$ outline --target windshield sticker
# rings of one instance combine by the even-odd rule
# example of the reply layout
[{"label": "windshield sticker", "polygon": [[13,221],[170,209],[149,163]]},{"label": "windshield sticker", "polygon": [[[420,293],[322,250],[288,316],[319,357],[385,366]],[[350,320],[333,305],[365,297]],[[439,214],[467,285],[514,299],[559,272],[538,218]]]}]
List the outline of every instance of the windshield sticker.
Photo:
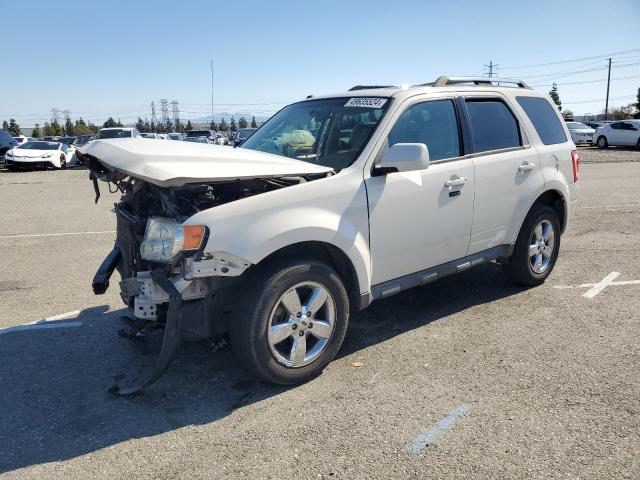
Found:
[{"label": "windshield sticker", "polygon": [[355,97],[348,100],[344,107],[354,107],[375,108],[379,108],[383,107],[386,103],[388,99],[386,98],[359,97],[358,97]]}]

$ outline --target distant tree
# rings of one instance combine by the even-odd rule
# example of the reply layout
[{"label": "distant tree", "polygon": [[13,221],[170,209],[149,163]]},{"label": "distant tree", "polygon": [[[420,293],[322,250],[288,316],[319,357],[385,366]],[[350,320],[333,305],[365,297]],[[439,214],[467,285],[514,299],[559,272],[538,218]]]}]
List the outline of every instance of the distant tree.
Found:
[{"label": "distant tree", "polygon": [[252,119],[251,124],[251,128],[257,128],[257,124],[255,116],[253,116]]},{"label": "distant tree", "polygon": [[619,107],[614,109],[609,112],[609,120],[623,120],[632,118],[632,114],[634,107],[633,103],[628,105]]},{"label": "distant tree", "polygon": [[221,131],[225,132],[229,130],[229,126],[225,120],[223,116],[220,123],[218,126],[220,131]]},{"label": "distant tree", "polygon": [[148,131],[152,133],[155,133],[156,131],[156,126],[154,122],[153,123],[153,119],[150,124],[150,129]]},{"label": "distant tree", "polygon": [[43,137],[43,134],[41,129],[38,123],[37,122],[34,126],[31,136],[39,139]]},{"label": "distant tree", "polygon": [[20,127],[15,120],[14,118],[10,119],[7,131],[13,136],[17,136],[21,134],[21,130]]},{"label": "distant tree", "polygon": [[218,125],[214,122],[216,121],[212,120],[209,125],[209,129],[215,131],[219,130],[218,129]]},{"label": "distant tree", "polygon": [[7,121],[5,120],[4,120],[2,125],[2,129],[5,131],[8,131],[9,129],[9,125]]},{"label": "distant tree", "polygon": [[640,117],[640,86],[637,91],[636,103],[635,104],[636,113],[633,114],[634,118],[639,119]]},{"label": "distant tree", "polygon": [[52,135],[56,136],[60,136],[64,135],[63,129],[62,127],[57,120],[58,119],[54,119],[51,124],[52,134]]},{"label": "distant tree", "polygon": [[248,127],[248,123],[244,116],[241,116],[238,123],[238,127],[241,128],[246,128]]},{"label": "distant tree", "polygon": [[188,132],[192,130],[193,130],[193,126],[190,120],[188,120],[185,129],[185,131]]},{"label": "distant tree", "polygon": [[71,136],[76,135],[74,128],[74,124],[73,123],[69,117],[66,118],[64,129],[64,134],[67,136]]},{"label": "distant tree", "polygon": [[142,132],[146,132],[145,127],[144,120],[140,117],[138,117],[135,127],[138,131]]},{"label": "distant tree", "polygon": [[558,91],[557,85],[555,82],[552,84],[552,88],[549,92],[549,94],[552,99],[557,106],[559,111],[562,111],[562,106]]},{"label": "distant tree", "polygon": [[74,135],[87,135],[92,133],[92,132],[83,119],[81,117],[75,121],[74,128]]},{"label": "distant tree", "polygon": [[174,124],[174,131],[179,133],[183,133],[184,131],[184,126],[181,122],[179,118],[176,118],[176,120]]},{"label": "distant tree", "polygon": [[565,120],[573,120],[574,116],[574,113],[570,110],[566,110],[562,112],[562,115]]},{"label": "distant tree", "polygon": [[100,127],[96,125],[91,122],[90,121],[87,125],[88,128],[92,134],[97,134],[100,129]]},{"label": "distant tree", "polygon": [[151,132],[151,126],[148,120],[145,118],[143,126],[144,129],[143,132]]},{"label": "distant tree", "polygon": [[165,133],[169,133],[173,132],[174,127],[173,122],[169,119],[167,119],[165,125],[164,124]]},{"label": "distant tree", "polygon": [[118,125],[118,123],[110,116],[103,124],[103,128],[110,128],[117,127]]},{"label": "distant tree", "polygon": [[49,122],[45,122],[43,129],[43,135],[45,136],[49,136],[53,135],[53,131]]},{"label": "distant tree", "polygon": [[234,132],[237,131],[237,125],[234,116],[232,115],[230,122],[230,127],[229,129]]}]

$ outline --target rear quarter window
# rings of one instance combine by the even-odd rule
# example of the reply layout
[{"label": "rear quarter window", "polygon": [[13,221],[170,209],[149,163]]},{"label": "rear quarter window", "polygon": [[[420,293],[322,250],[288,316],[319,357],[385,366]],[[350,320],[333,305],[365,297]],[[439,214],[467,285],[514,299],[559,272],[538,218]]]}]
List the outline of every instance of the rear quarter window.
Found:
[{"label": "rear quarter window", "polygon": [[545,98],[518,96],[516,99],[532,123],[544,145],[549,145],[565,143],[567,140],[564,130],[555,108]]}]

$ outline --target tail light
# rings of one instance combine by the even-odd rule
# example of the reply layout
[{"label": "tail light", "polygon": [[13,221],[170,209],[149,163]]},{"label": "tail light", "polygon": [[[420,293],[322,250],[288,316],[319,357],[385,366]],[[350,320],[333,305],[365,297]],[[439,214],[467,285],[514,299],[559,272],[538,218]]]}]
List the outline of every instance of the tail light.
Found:
[{"label": "tail light", "polygon": [[573,150],[571,153],[572,166],[573,172],[573,181],[576,182],[579,180],[579,175],[580,159],[577,150]]}]

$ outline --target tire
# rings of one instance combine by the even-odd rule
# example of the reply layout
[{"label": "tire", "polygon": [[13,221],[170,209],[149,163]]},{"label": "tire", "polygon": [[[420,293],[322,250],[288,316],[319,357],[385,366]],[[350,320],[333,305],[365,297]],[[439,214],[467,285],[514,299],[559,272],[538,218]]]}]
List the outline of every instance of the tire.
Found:
[{"label": "tire", "polygon": [[596,144],[598,148],[603,149],[608,148],[608,142],[606,137],[604,136],[599,136],[597,140]]},{"label": "tire", "polygon": [[64,160],[60,160],[60,165],[59,169],[61,170],[66,169],[66,157]]},{"label": "tire", "polygon": [[[560,222],[556,213],[552,208],[546,205],[537,204],[532,207],[523,224],[518,235],[513,253],[506,264],[505,269],[509,277],[517,284],[525,286],[536,286],[542,284],[553,270],[557,259],[560,246],[561,234]],[[547,235],[546,241],[543,235],[540,239],[544,244],[537,242],[536,238],[540,232]],[[547,228],[552,228],[550,238]],[[538,246],[538,251],[533,250],[534,246]],[[551,252],[546,248],[551,244]],[[531,251],[535,252],[532,256]],[[537,230],[540,226],[541,230]]]},{"label": "tire", "polygon": [[[230,326],[231,345],[235,355],[254,376],[271,383],[285,385],[301,383],[316,377],[334,358],[341,346],[347,329],[349,314],[349,302],[346,290],[340,278],[330,266],[317,260],[301,258],[282,258],[256,270],[243,286],[244,295]],[[314,306],[310,300],[315,293],[319,310],[305,316],[306,305]],[[306,356],[294,355],[294,345],[304,345]],[[325,303],[319,304],[326,295]]]}]

